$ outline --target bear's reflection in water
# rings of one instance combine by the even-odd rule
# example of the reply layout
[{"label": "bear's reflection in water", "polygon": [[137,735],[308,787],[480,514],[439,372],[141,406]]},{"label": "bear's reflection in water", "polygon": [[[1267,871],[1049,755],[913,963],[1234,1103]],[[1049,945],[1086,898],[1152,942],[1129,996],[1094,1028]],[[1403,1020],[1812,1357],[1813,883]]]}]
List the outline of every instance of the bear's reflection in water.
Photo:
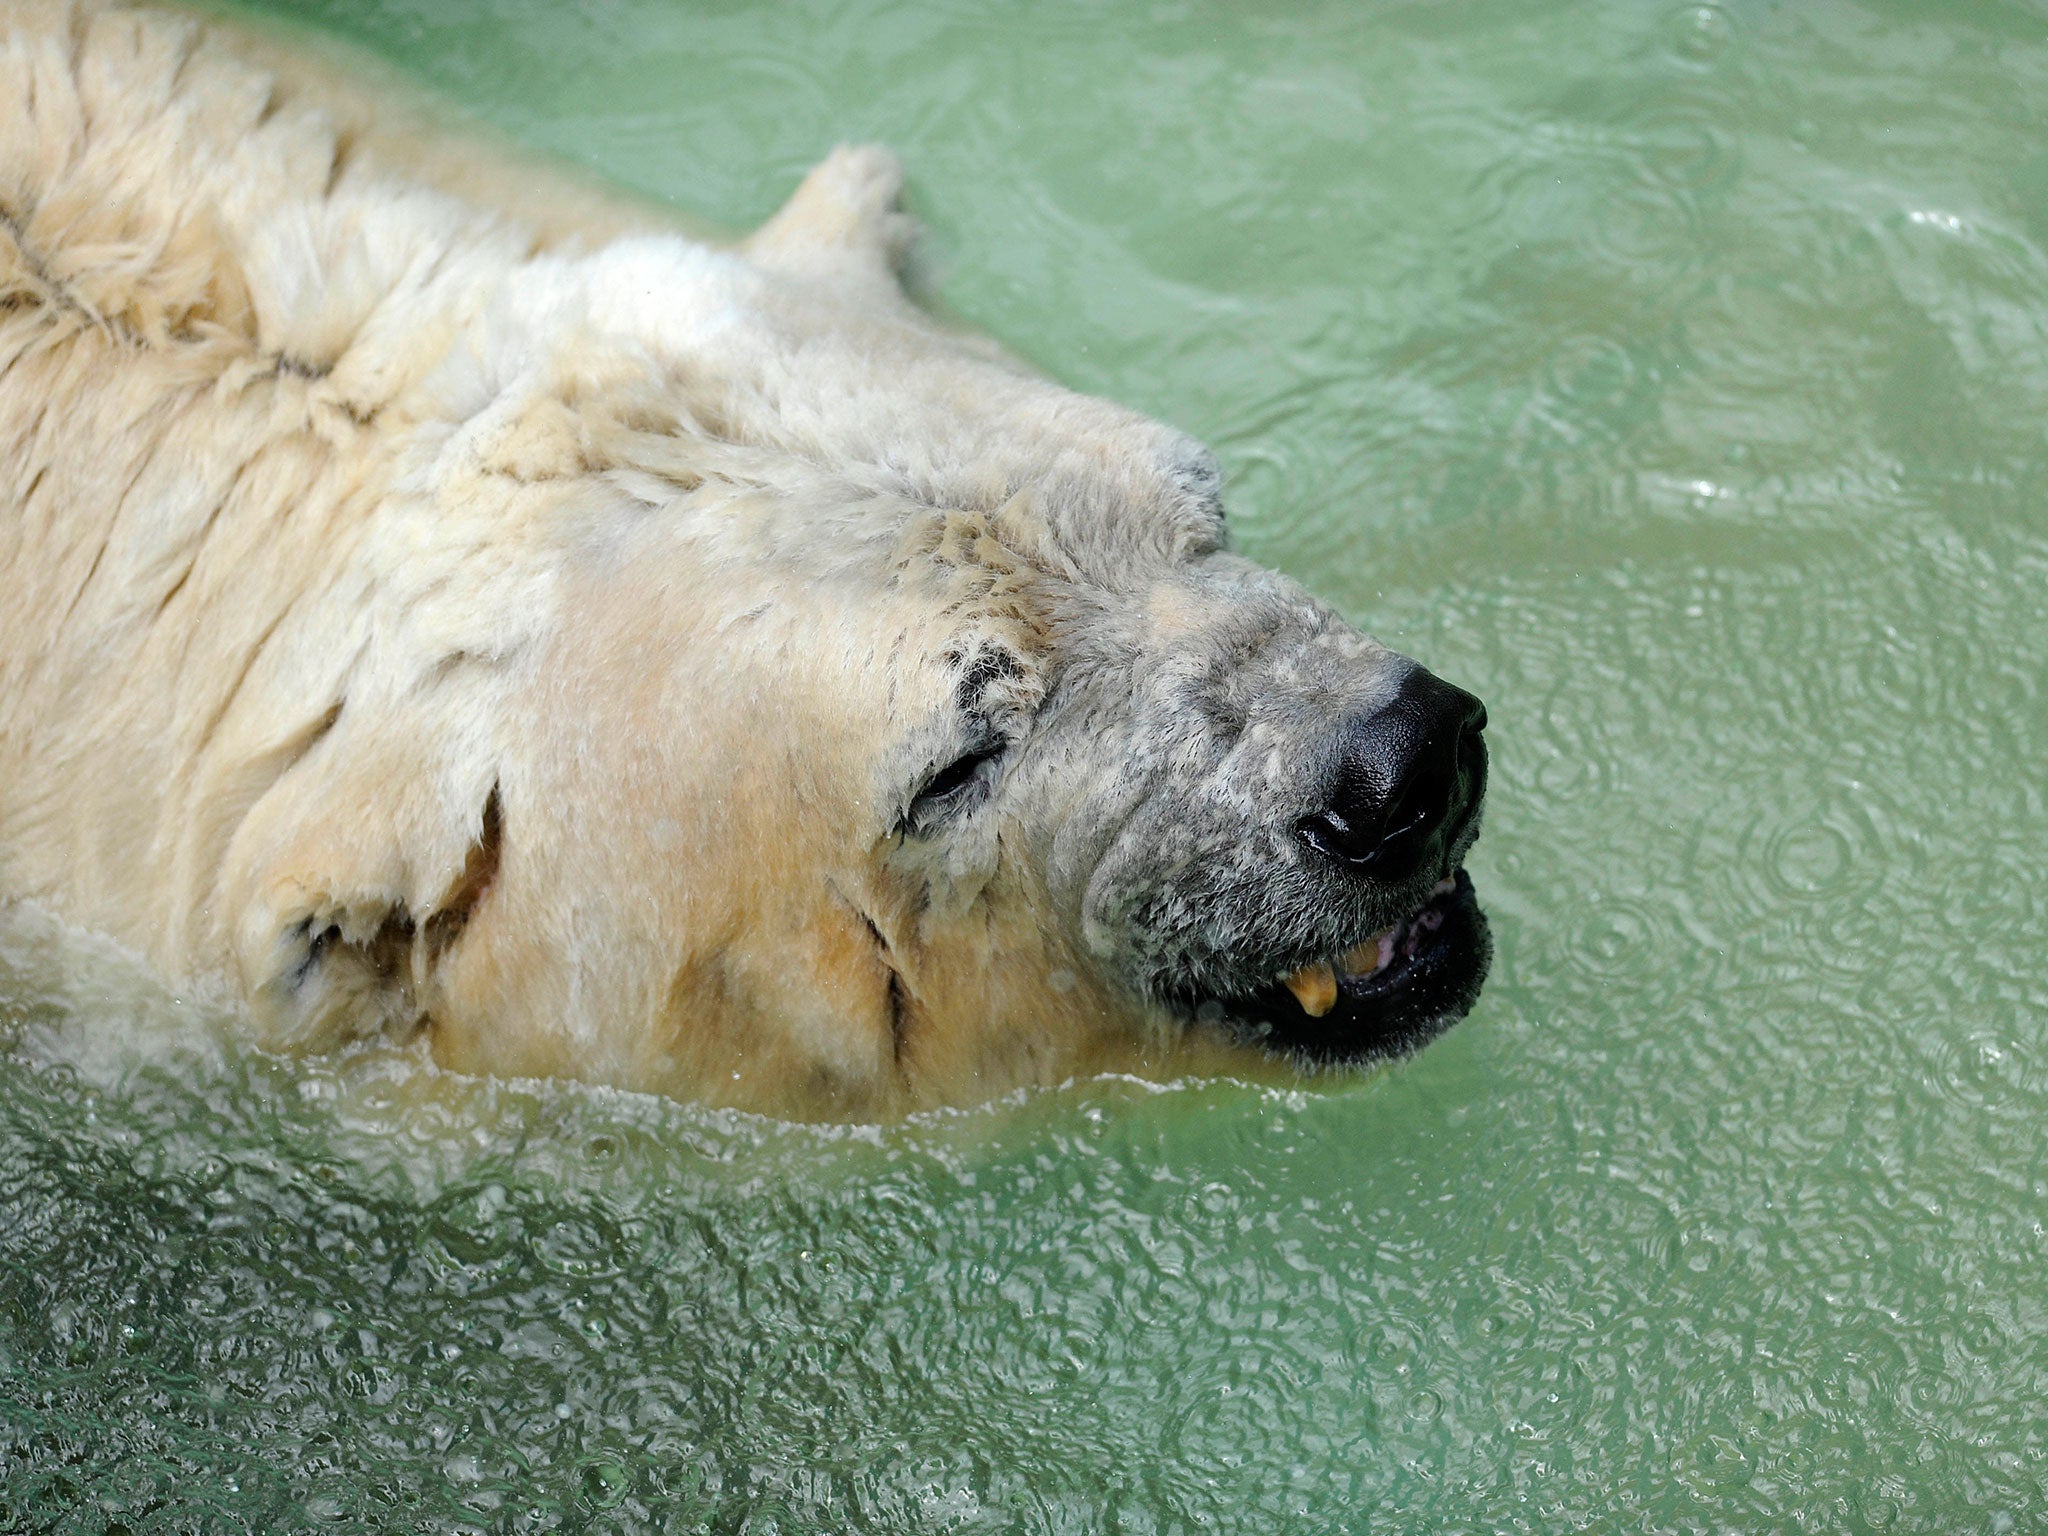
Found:
[{"label": "bear's reflection in water", "polygon": [[263,39],[151,11],[22,3],[0,42],[0,538],[0,887],[140,949],[171,980],[225,979],[269,1044],[318,1049],[364,1033],[427,1031],[436,1059],[462,1071],[580,1078],[805,1116],[881,1117],[1094,1072],[1291,1071],[1408,1049],[1468,1008],[1486,967],[1486,930],[1460,864],[1478,829],[1486,766],[1479,702],[1355,630],[1296,583],[1229,552],[1217,462],[1198,442],[1127,409],[1063,390],[913,306],[895,275],[908,236],[894,158],[872,147],[836,150],[754,236],[723,248],[438,135]]}]

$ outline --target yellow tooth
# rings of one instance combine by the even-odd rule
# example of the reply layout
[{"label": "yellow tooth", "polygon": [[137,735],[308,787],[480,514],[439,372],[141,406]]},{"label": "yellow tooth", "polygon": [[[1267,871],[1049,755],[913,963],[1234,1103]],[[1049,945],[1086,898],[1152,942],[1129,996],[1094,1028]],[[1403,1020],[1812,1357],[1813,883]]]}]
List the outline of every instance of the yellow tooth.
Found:
[{"label": "yellow tooth", "polygon": [[1328,1013],[1335,1004],[1338,996],[1338,986],[1333,968],[1329,964],[1319,963],[1304,967],[1284,978],[1284,983],[1293,994],[1306,1014],[1318,1018]]}]

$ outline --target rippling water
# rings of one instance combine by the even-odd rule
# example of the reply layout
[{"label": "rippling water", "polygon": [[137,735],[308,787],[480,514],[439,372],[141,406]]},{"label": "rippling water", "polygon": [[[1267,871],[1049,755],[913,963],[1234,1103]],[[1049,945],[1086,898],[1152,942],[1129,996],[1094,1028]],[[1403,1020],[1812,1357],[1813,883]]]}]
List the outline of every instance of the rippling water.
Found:
[{"label": "rippling water", "polygon": [[0,1528],[1017,1532],[2041,1530],[2048,1511],[2048,997],[2043,951],[2048,625],[2048,19],[2018,4],[1310,4],[674,4],[667,0],[327,0],[297,7],[527,139],[733,226],[757,220],[835,138],[881,138],[905,151],[935,293],[1055,373],[1204,434],[1227,461],[1240,542],[1489,701],[1497,785],[1474,869],[1501,944],[1493,983],[1472,1019],[1416,1061],[1366,1083],[1292,1096],[1223,1083],[1161,1092],[1106,1082],[885,1132],[794,1129],[596,1090],[498,1085],[426,1095],[402,1058],[290,1065],[235,1050],[112,962],[15,924],[0,959]]}]

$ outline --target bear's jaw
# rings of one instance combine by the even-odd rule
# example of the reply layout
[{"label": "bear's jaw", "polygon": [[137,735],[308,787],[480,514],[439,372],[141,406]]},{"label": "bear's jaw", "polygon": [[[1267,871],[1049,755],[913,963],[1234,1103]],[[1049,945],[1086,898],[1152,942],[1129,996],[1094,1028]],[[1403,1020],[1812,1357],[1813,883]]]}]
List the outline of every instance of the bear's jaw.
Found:
[{"label": "bear's jaw", "polygon": [[1455,874],[1439,881],[1419,907],[1355,944],[1334,960],[1312,962],[1277,978],[1311,1019],[1328,1015],[1346,986],[1356,995],[1396,981],[1400,972],[1390,971],[1398,956],[1404,969],[1443,921],[1438,899],[1456,891]]},{"label": "bear's jaw", "polygon": [[1470,878],[1461,866],[1431,889],[1424,901],[1408,914],[1334,956],[1298,966],[1240,995],[1202,999],[1191,1009],[1197,1022],[1222,1025],[1271,1051],[1312,1067],[1352,1065],[1403,1055],[1421,1047],[1463,1017],[1477,1000],[1491,961],[1491,938]]}]

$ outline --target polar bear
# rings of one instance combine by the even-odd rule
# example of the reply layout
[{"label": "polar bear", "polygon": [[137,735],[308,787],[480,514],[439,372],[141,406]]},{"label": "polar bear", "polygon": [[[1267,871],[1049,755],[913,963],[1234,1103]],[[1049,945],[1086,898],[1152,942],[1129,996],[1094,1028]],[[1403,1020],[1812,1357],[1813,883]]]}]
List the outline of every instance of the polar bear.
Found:
[{"label": "polar bear", "polygon": [[907,239],[893,158],[871,147],[836,150],[750,239],[725,246],[449,137],[271,40],[210,20],[89,0],[7,0],[0,78],[0,899],[32,901],[133,947],[179,986],[216,989],[271,1048],[319,1050],[368,1033],[425,1031],[438,1062],[459,1072],[563,1076],[802,1117],[882,1118],[1092,1073],[1299,1072],[1407,1051],[1468,1009],[1485,974],[1488,936],[1462,862],[1478,830],[1486,767],[1479,701],[1358,632],[1292,581],[1229,552],[1216,459],[1196,441],[1129,410],[1064,390],[915,307],[896,278]]}]

